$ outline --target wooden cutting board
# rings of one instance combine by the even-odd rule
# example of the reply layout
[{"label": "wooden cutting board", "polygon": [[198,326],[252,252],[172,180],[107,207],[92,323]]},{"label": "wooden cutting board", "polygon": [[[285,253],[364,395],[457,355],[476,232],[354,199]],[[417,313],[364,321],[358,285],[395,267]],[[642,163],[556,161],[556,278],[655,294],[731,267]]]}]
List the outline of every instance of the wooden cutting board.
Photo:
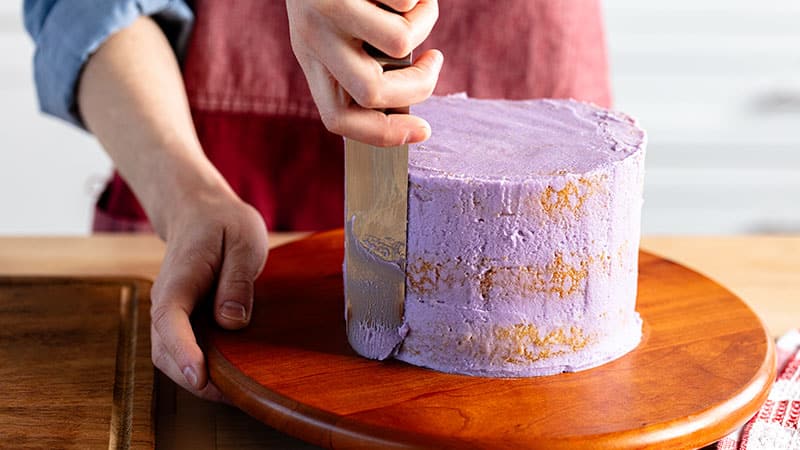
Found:
[{"label": "wooden cutting board", "polygon": [[72,278],[0,277],[0,447],[20,449],[29,448],[109,448],[113,449],[154,448],[153,409],[153,367],[150,361],[149,312],[149,282],[134,279],[108,278]]},{"label": "wooden cutting board", "polygon": [[272,250],[257,292],[251,326],[233,333],[209,325],[206,337],[211,378],[231,401],[254,417],[282,431],[321,446],[335,448],[416,447],[443,448],[531,448],[554,449],[613,448],[692,448],[716,441],[748,420],[765,400],[774,376],[774,352],[771,340],[759,319],[742,301],[720,285],[691,270],[648,253],[640,253],[638,309],[645,323],[643,343],[628,355],[598,368],[576,373],[525,379],[492,379],[444,374],[395,361],[379,362],[358,357],[347,345],[343,317],[342,272],[343,236],[341,230],[314,235]]}]

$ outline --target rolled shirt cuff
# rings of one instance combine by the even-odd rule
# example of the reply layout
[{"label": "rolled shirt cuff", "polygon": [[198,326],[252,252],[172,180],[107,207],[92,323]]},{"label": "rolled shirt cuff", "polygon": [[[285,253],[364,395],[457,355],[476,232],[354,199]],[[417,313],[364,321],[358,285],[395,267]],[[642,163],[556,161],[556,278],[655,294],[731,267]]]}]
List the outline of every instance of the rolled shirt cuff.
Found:
[{"label": "rolled shirt cuff", "polygon": [[185,49],[194,19],[193,12],[183,0],[117,0],[111,1],[79,0],[61,0],[53,6],[36,38],[36,50],[34,56],[34,77],[41,111],[63,119],[81,128],[85,128],[78,111],[75,94],[79,76],[86,61],[110,35],[130,25],[141,15],[152,16],[161,26],[179,57]]}]

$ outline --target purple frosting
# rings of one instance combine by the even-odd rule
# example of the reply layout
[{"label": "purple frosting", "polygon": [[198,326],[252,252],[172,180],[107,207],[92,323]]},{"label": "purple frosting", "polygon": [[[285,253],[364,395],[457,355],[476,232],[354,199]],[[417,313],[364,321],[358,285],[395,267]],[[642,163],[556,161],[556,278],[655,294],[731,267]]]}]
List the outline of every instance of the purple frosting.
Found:
[{"label": "purple frosting", "polygon": [[500,181],[529,181],[564,171],[575,174],[582,174],[625,159],[640,150],[644,141],[644,131],[635,126],[633,119],[623,114],[602,109],[591,104],[568,100],[529,100],[525,101],[472,99],[461,96],[435,97],[413,108],[413,112],[429,121],[433,134],[429,140],[410,149],[410,171],[412,175],[425,176],[424,173],[441,174],[473,180]]},{"label": "purple frosting", "polygon": [[536,376],[590,368],[625,354],[639,344],[642,323],[635,309],[644,163],[645,134],[630,117],[573,100],[543,100],[517,101],[469,99],[464,96],[434,97],[412,110],[430,122],[434,134],[427,142],[409,148],[409,200],[406,296],[402,342],[394,357],[410,363],[448,372],[486,376]]}]

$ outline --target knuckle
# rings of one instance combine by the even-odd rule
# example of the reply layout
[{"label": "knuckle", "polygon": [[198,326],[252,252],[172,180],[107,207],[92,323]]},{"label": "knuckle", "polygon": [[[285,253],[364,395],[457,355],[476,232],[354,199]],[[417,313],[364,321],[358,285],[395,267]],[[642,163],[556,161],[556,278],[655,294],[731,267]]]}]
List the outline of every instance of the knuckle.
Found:
[{"label": "knuckle", "polygon": [[375,145],[382,147],[386,147],[398,144],[395,135],[394,127],[388,121],[382,128],[380,133],[375,136]]},{"label": "knuckle", "polygon": [[295,55],[298,60],[302,60],[304,55],[305,47],[304,42],[307,41],[307,32],[301,27],[293,27],[290,31],[289,38],[290,36],[290,45],[294,55]]},{"label": "knuckle", "polygon": [[383,147],[387,147],[397,145],[397,140],[394,136],[394,134],[391,130],[387,130],[379,136],[379,146]]},{"label": "knuckle", "polygon": [[251,291],[255,268],[247,267],[243,265],[236,265],[227,272],[225,281],[227,289],[234,289],[237,291]]},{"label": "knuckle", "polygon": [[341,135],[345,134],[344,124],[340,117],[336,114],[326,113],[320,113],[321,119],[327,130],[335,134]]},{"label": "knuckle", "polygon": [[268,247],[268,236],[266,230],[266,225],[262,216],[256,209],[248,204],[245,213],[245,220],[243,220],[242,234],[247,238],[242,240],[237,244],[242,252],[247,255],[249,263],[255,270],[261,267],[265,261]]},{"label": "knuckle", "polygon": [[151,307],[151,323],[154,329],[157,331],[160,329],[166,319],[167,309],[163,304],[156,304],[154,301]]},{"label": "knuckle", "polygon": [[382,96],[380,90],[375,82],[367,82],[358,87],[352,95],[355,101],[363,108],[372,109],[380,108],[382,105]]},{"label": "knuckle", "polygon": [[161,330],[165,330],[169,325],[169,312],[172,307],[165,304],[161,304],[157,305],[154,304],[151,309],[151,323],[154,330],[160,334]]},{"label": "knuckle", "polygon": [[299,23],[290,28],[290,42],[293,52],[299,57],[305,57],[307,53],[315,48],[318,44],[319,31],[321,24],[321,20],[319,17],[311,16],[305,22]]},{"label": "knuckle", "polygon": [[151,343],[151,359],[154,366],[162,370],[162,371],[166,371],[167,367],[168,367],[169,355],[165,352],[156,333],[154,329],[152,332],[153,336]]},{"label": "knuckle", "polygon": [[[225,227],[223,237],[224,246],[227,250],[226,253],[236,248],[246,241],[245,234],[245,228],[242,222],[243,218],[239,217],[238,220],[233,220]],[[241,214],[238,210],[235,215],[239,216]]]},{"label": "knuckle", "polygon": [[388,40],[387,45],[387,50],[391,57],[402,58],[411,53],[414,47],[410,30],[410,28],[404,29],[402,33],[397,33]]},{"label": "knuckle", "polygon": [[[191,245],[183,251],[185,260],[191,263],[195,267],[202,268],[206,275],[212,275],[216,273],[219,262],[218,248],[213,250],[206,245]],[[220,238],[219,242],[222,242]]]},{"label": "knuckle", "polygon": [[260,226],[264,226],[263,218],[256,208],[248,204],[245,204],[245,216],[254,221]]}]

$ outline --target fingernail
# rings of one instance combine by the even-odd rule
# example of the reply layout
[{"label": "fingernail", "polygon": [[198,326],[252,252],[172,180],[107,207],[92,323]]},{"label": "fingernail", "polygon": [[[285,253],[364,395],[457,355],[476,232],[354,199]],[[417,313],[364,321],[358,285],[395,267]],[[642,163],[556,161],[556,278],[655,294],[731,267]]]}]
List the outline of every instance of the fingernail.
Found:
[{"label": "fingernail", "polygon": [[190,366],[186,366],[182,371],[183,374],[186,379],[191,386],[196,387],[197,387],[197,383],[198,379],[196,371]]},{"label": "fingernail", "polygon": [[227,301],[222,304],[220,311],[220,315],[224,318],[230,320],[237,321],[241,322],[246,320],[246,311],[243,305],[237,302],[231,301]]}]

